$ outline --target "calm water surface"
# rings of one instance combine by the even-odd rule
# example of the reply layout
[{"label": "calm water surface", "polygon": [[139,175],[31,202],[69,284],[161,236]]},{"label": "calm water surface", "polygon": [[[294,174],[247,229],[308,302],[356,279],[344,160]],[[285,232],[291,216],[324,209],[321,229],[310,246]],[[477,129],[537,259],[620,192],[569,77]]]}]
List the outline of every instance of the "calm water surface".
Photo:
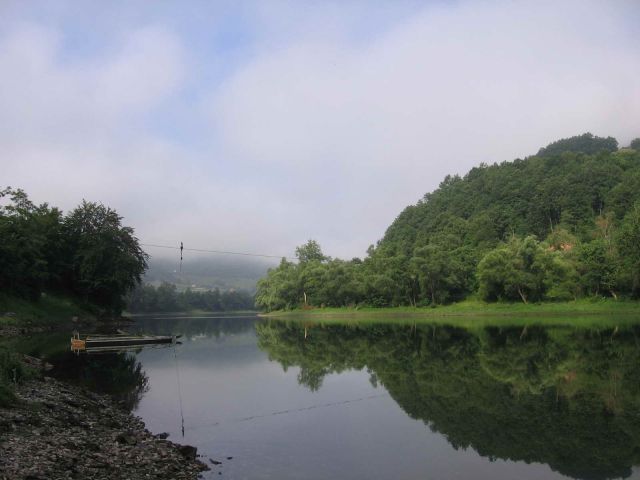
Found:
[{"label": "calm water surface", "polygon": [[138,318],[134,329],[148,333],[183,334],[181,346],[145,349],[137,353],[94,357],[64,357],[60,369],[77,370],[77,377],[118,394],[155,433],[168,432],[172,440],[194,445],[208,464],[210,459],[223,462],[204,474],[205,478],[260,479],[586,479],[639,478],[640,448],[640,326],[591,328],[485,327],[470,330],[444,326],[383,324],[365,325],[317,325],[244,317],[179,317],[168,315]]}]

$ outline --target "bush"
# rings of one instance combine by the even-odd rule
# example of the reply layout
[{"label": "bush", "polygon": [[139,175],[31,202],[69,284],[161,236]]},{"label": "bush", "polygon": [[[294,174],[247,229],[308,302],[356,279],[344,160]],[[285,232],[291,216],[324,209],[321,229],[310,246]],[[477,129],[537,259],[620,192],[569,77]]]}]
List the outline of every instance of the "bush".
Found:
[{"label": "bush", "polygon": [[20,361],[17,355],[13,352],[4,347],[0,347],[0,407],[6,407],[15,403],[16,399],[13,390],[13,386],[17,383],[29,377],[30,372]]}]

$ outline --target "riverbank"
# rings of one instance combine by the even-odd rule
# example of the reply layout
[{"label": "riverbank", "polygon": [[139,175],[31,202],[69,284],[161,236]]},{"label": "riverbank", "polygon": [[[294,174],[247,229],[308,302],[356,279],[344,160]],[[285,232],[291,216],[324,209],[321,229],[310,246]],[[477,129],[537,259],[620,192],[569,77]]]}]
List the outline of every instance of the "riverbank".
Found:
[{"label": "riverbank", "polygon": [[474,319],[486,318],[500,323],[506,319],[526,319],[537,318],[543,323],[547,320],[554,322],[560,318],[568,322],[573,318],[601,317],[611,315],[640,319],[640,302],[629,300],[597,299],[582,299],[577,301],[567,302],[530,304],[516,303],[488,303],[476,300],[469,300],[449,305],[433,307],[392,307],[382,308],[364,307],[314,308],[262,313],[258,315],[267,318],[322,320],[350,321],[375,321],[379,319],[391,320],[395,319],[400,320],[410,318],[412,322],[439,323],[468,323]]},{"label": "riverbank", "polygon": [[152,478],[195,479],[207,466],[198,459],[195,447],[180,445],[166,439],[166,434],[152,435],[141,420],[117,405],[110,397],[93,393],[80,387],[45,376],[36,375],[15,388],[16,404],[10,408],[0,408],[0,479],[56,479],[79,478],[106,479],[147,479]]},{"label": "riverbank", "polygon": [[68,330],[77,327],[97,324],[97,317],[88,307],[79,304],[71,298],[59,295],[44,294],[36,301],[23,299],[18,297],[0,293],[0,336],[13,336],[22,334],[64,329]]},{"label": "riverbank", "polygon": [[80,302],[72,297],[56,294],[44,294],[36,301],[0,293],[0,337],[14,337],[20,335],[53,331],[62,331],[108,329],[113,330],[128,325],[132,320],[123,316],[100,316],[95,313],[100,310],[97,306]]}]

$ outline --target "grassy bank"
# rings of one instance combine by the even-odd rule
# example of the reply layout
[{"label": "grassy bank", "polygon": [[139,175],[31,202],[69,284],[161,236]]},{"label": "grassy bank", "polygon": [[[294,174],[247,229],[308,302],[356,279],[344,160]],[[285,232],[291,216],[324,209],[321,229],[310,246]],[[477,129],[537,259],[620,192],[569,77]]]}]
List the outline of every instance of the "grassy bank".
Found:
[{"label": "grassy bank", "polygon": [[28,368],[24,363],[20,361],[21,356],[5,345],[0,344],[0,407],[6,407],[12,405],[16,400],[13,391],[16,384],[26,379],[33,377],[36,373],[33,369]]},{"label": "grassy bank", "polygon": [[89,310],[68,297],[56,295],[44,295],[36,301],[32,301],[5,294],[0,294],[0,328],[5,327],[31,328],[36,327],[52,328],[71,325],[74,318],[85,320],[94,320],[94,316]]},{"label": "grassy bank", "polygon": [[28,340],[22,335],[16,335],[16,332],[44,330],[71,329],[74,324],[74,319],[86,322],[95,320],[94,315],[87,309],[68,297],[56,295],[44,295],[36,301],[31,301],[18,297],[0,293],[0,406],[7,406],[13,403],[15,399],[13,392],[14,385],[33,374],[21,361],[22,356],[17,344]]},{"label": "grassy bank", "polygon": [[624,300],[616,300],[604,298],[596,299],[581,299],[576,301],[547,303],[489,303],[476,300],[466,300],[462,302],[447,305],[432,307],[387,307],[383,308],[367,307],[337,307],[301,309],[263,313],[260,316],[307,315],[373,315],[406,314],[431,317],[446,316],[517,315],[564,314],[597,314],[616,313],[640,314],[640,301]]},{"label": "grassy bank", "polygon": [[468,300],[454,304],[432,308],[428,307],[401,307],[379,308],[366,307],[354,308],[319,308],[272,312],[259,315],[263,317],[327,322],[356,322],[361,323],[379,322],[438,323],[464,326],[481,325],[506,325],[527,323],[554,324],[578,324],[583,325],[603,322],[604,318],[609,317],[631,323],[640,322],[640,302],[628,300],[596,299],[582,299],[577,301],[556,303],[525,304],[521,303],[487,303],[476,300]]}]

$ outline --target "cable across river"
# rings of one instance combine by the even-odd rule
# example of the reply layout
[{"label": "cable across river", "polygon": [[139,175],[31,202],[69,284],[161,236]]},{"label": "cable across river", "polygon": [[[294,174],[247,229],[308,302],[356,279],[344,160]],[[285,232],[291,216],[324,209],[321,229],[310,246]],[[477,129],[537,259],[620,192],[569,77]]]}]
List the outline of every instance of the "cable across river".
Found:
[{"label": "cable across river", "polygon": [[220,250],[188,248],[180,246],[175,246],[155,244],[140,243],[141,246],[159,248],[179,250],[204,253],[222,254],[254,257],[269,258],[275,258],[280,259],[284,258],[288,260],[293,260],[292,258],[284,256],[254,253],[242,252],[236,252]]}]

